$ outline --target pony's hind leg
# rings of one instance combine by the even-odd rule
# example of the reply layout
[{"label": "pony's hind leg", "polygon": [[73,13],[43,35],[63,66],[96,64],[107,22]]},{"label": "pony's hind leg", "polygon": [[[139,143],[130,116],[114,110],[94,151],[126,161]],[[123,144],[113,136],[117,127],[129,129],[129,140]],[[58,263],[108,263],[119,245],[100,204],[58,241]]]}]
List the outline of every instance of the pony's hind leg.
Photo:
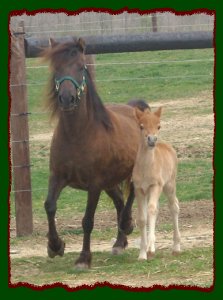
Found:
[{"label": "pony's hind leg", "polygon": [[128,243],[127,240],[127,238],[124,232],[120,230],[119,225],[120,220],[121,216],[121,213],[124,207],[124,201],[122,193],[119,187],[117,185],[116,187],[110,190],[106,190],[106,192],[111,199],[112,199],[116,209],[117,213],[118,232],[116,241],[112,248],[112,253],[115,254],[120,254],[124,250]]},{"label": "pony's hind leg", "polygon": [[175,181],[168,183],[164,188],[164,192],[168,199],[168,203],[171,214],[172,219],[174,228],[173,235],[173,244],[172,253],[175,255],[179,253],[181,249],[180,246],[180,234],[178,221],[179,217],[179,204],[178,200],[176,196],[176,186]]},{"label": "pony's hind leg", "polygon": [[90,268],[91,264],[92,256],[90,248],[90,239],[91,233],[93,229],[94,223],[94,218],[95,212],[98,202],[101,191],[100,189],[92,187],[90,187],[88,191],[88,196],[86,209],[85,214],[82,221],[82,225],[84,233],[83,243],[82,250],[79,257],[75,262],[75,267],[79,269],[85,269]]},{"label": "pony's hind leg", "polygon": [[132,182],[131,181],[129,188],[129,193],[125,206],[122,211],[121,214],[119,225],[120,230],[124,232],[127,235],[131,234],[133,230],[132,213],[132,208],[133,202],[135,198],[134,186]]},{"label": "pony's hind leg", "polygon": [[57,178],[53,176],[51,176],[49,180],[48,196],[44,204],[47,215],[48,221],[48,246],[47,248],[48,252],[48,256],[51,258],[55,257],[56,255],[63,256],[64,252],[65,244],[59,237],[56,229],[55,218],[56,211],[57,207],[56,208],[56,203],[61,191],[64,187],[64,183]]}]

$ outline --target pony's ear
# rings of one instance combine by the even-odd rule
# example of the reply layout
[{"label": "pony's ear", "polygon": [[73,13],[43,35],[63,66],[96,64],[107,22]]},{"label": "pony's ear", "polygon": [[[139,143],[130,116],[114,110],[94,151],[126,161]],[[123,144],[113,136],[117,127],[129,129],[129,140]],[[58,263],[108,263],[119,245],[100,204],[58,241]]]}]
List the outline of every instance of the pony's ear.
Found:
[{"label": "pony's ear", "polygon": [[49,38],[49,46],[52,48],[58,45],[59,43],[54,40],[53,38]]},{"label": "pony's ear", "polygon": [[85,42],[82,38],[79,38],[77,44],[77,45],[81,52],[84,52],[86,47]]},{"label": "pony's ear", "polygon": [[162,111],[162,107],[159,107],[154,113],[159,119],[161,116]]}]

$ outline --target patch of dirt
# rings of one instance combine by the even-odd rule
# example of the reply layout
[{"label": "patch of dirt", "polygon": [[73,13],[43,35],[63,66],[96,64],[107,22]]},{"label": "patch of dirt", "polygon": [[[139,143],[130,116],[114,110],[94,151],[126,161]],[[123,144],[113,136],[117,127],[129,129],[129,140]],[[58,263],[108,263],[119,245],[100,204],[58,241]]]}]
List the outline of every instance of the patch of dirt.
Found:
[{"label": "patch of dirt", "polygon": [[49,132],[45,133],[37,134],[30,136],[30,140],[33,141],[47,141],[51,140],[53,132],[52,134],[52,132]]},{"label": "patch of dirt", "polygon": [[[182,246],[182,250],[189,249],[195,247],[207,247],[213,245],[213,202],[209,200],[199,200],[201,201],[196,201],[180,203],[180,215],[179,220],[181,232]],[[11,246],[10,253],[12,259],[16,258],[38,256],[46,256],[47,254],[46,247],[47,239],[34,234],[31,238],[16,244],[16,246]],[[172,231],[163,229],[164,224],[172,224],[171,222],[169,210],[166,204],[165,204],[160,207],[157,223],[156,238],[156,243],[157,249],[171,249],[172,243]],[[108,211],[103,213],[97,212],[95,219],[95,224],[94,229],[102,231],[108,228],[116,228],[116,215]],[[68,234],[63,237],[66,242],[66,252],[80,252],[82,247],[82,239],[83,235]],[[92,251],[110,251],[115,241],[115,237],[108,241],[100,241],[93,239],[91,243]],[[82,216],[80,214],[79,218],[65,221],[63,218],[62,225],[58,219],[58,231],[73,229],[80,229],[80,225]],[[128,248],[139,248],[139,238],[130,236],[128,240],[129,242]],[[38,232],[47,232],[47,226],[46,222],[41,224],[38,222],[33,224],[37,228]],[[15,235],[14,226],[12,223],[11,237]],[[133,219],[136,220],[136,211],[134,208],[133,213]],[[135,222],[135,226],[137,226],[136,221]]]},{"label": "patch of dirt", "polygon": [[[209,200],[202,200],[200,201],[194,201],[185,203],[181,203],[180,223],[181,237],[181,243],[182,251],[193,248],[198,248],[213,247],[213,202]],[[166,278],[162,275],[162,270],[159,269],[151,274],[148,267],[148,273],[139,276],[137,275],[131,276],[121,275],[117,276],[110,274],[107,280],[111,284],[117,285],[117,282],[127,287],[139,287],[148,288],[158,284],[162,286],[168,286],[173,284],[203,287],[209,286],[213,284],[213,269],[211,268],[204,272],[199,272],[192,275],[186,274],[178,277],[174,276]],[[47,239],[37,235],[21,242],[11,247],[10,252],[11,264],[13,267],[13,258],[24,258],[32,261],[32,256],[47,257],[47,253],[46,249]],[[162,249],[166,249],[171,252],[172,242],[172,231],[159,228],[164,224],[169,224],[170,218],[167,205],[161,205],[160,210],[156,234],[156,240],[157,254]],[[71,288],[78,287],[82,285],[93,285],[102,279],[104,274],[99,271],[93,276],[90,275],[84,279],[77,275],[72,275],[72,278],[65,278],[60,281]],[[109,212],[98,213],[95,219],[95,229],[103,231],[107,228],[116,226],[115,216]],[[65,252],[80,252],[82,247],[82,241],[83,235],[68,235],[62,236],[66,243],[66,247]],[[97,251],[111,251],[112,246],[116,238],[113,238],[109,241],[101,241],[93,239],[91,243],[92,252]],[[128,238],[130,248],[139,248],[139,239],[135,233]],[[75,225],[74,220],[63,221],[63,224],[57,227],[59,232],[61,228],[68,229],[72,226],[78,228],[79,225]],[[46,230],[46,224],[35,223],[39,231]],[[38,266],[36,265],[33,271],[33,276],[37,276],[38,272]],[[17,275],[15,269],[11,279],[14,283],[18,282],[12,278]],[[133,217],[137,214],[134,209]],[[51,281],[46,281],[49,285]],[[80,218],[77,223],[80,224]],[[27,274],[28,279],[30,275]]]},{"label": "patch of dirt", "polygon": [[163,106],[163,114],[161,122],[161,129],[159,138],[172,144],[176,148],[178,156],[183,159],[190,157],[201,157],[203,158],[207,156],[210,158],[213,148],[214,124],[214,115],[212,107],[213,107],[213,95],[209,92],[200,93],[198,97],[188,98],[170,101],[171,100],[156,102],[150,104],[152,108]]}]

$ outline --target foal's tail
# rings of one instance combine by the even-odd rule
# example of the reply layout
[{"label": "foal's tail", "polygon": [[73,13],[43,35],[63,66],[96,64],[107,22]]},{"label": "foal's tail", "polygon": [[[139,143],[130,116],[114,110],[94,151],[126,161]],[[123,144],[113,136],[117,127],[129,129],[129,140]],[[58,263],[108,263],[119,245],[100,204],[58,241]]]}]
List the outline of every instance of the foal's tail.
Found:
[{"label": "foal's tail", "polygon": [[136,107],[142,111],[143,111],[147,109],[149,109],[151,112],[151,109],[149,105],[144,100],[140,99],[132,99],[134,100],[130,100],[127,104],[133,107]]}]

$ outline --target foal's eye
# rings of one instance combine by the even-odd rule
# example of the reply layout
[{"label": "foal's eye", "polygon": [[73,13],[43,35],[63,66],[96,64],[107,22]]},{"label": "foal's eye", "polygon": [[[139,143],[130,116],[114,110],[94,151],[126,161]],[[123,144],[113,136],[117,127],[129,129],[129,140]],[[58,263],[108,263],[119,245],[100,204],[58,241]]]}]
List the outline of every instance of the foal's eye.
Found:
[{"label": "foal's eye", "polygon": [[158,126],[158,130],[160,130],[161,126],[159,124]]}]

